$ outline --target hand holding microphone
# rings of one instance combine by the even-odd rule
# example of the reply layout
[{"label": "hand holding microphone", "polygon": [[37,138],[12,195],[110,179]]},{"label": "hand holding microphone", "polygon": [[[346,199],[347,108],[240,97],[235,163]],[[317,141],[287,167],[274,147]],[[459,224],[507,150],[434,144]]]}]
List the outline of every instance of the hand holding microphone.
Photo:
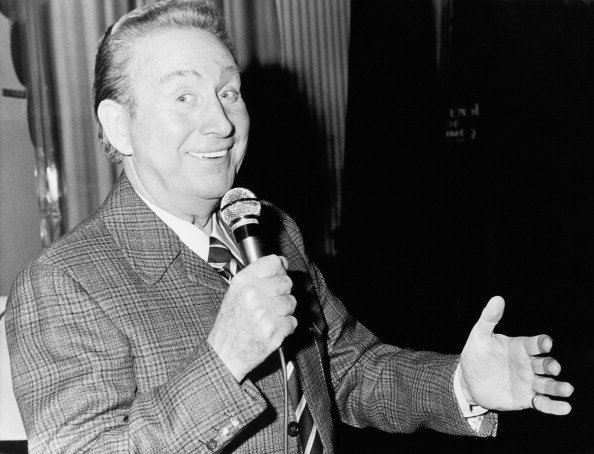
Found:
[{"label": "hand holding microphone", "polygon": [[286,258],[274,255],[262,256],[261,242],[257,236],[259,225],[260,203],[251,192],[239,187],[228,192],[223,199],[221,214],[225,222],[231,227],[242,254],[246,267],[235,275],[223,300],[213,327],[208,337],[209,343],[237,380],[242,381],[248,373],[260,364],[282,344],[283,340],[295,330],[298,321],[292,315],[296,306],[296,300],[291,294],[292,282],[286,272],[287,263]]}]

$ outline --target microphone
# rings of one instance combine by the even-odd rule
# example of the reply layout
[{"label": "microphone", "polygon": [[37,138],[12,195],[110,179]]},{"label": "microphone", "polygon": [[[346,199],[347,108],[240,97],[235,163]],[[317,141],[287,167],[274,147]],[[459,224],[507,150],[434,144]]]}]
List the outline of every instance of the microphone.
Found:
[{"label": "microphone", "polygon": [[[261,204],[253,192],[244,188],[232,188],[222,197],[220,212],[222,218],[226,225],[231,229],[243,259],[245,266],[264,256],[262,242],[260,238],[260,229],[259,218],[261,211]],[[289,415],[288,405],[288,379],[286,362],[282,346],[277,349],[279,356],[283,376],[284,406],[283,411],[285,428],[288,428]],[[284,453],[288,453],[288,429],[284,433]]]},{"label": "microphone", "polygon": [[220,213],[223,220],[227,226],[231,229],[243,259],[245,266],[264,256],[263,249],[263,244],[260,238],[260,229],[259,218],[261,211],[261,204],[253,192],[244,188],[232,188],[222,198]]}]

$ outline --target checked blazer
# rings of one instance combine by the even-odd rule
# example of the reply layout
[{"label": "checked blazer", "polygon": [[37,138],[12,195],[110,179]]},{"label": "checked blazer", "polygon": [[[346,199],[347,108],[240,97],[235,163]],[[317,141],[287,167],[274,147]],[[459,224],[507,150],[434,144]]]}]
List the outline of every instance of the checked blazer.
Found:
[{"label": "checked blazer", "polygon": [[[228,285],[221,276],[193,252],[142,202],[124,173],[100,209],[91,217],[47,249],[19,275],[11,291],[7,308],[7,333],[15,392],[32,453],[199,453],[213,452],[281,453],[284,428],[282,418],[282,374],[275,354],[238,384],[206,341]],[[402,349],[384,344],[348,314],[341,302],[331,294],[317,268],[307,258],[298,228],[288,216],[272,205],[264,202],[261,219],[267,251],[287,256],[299,323],[296,333],[285,340],[286,355],[298,363],[302,385],[327,454],[337,452],[336,426],[339,420],[355,426],[372,426],[391,432],[410,432],[421,426],[457,434],[475,435],[462,416],[454,396],[452,379],[459,357]],[[496,415],[486,415],[479,436],[493,435],[496,428]],[[290,451],[298,454],[297,438],[290,438]]]}]

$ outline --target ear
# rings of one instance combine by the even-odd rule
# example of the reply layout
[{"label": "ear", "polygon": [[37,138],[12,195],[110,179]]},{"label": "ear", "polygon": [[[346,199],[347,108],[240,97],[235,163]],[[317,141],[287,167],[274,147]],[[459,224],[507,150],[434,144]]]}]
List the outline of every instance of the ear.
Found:
[{"label": "ear", "polygon": [[98,107],[97,116],[103,128],[104,134],[111,144],[116,149],[125,156],[133,156],[133,151],[129,128],[129,115],[127,109],[118,102],[111,100],[102,100]]}]

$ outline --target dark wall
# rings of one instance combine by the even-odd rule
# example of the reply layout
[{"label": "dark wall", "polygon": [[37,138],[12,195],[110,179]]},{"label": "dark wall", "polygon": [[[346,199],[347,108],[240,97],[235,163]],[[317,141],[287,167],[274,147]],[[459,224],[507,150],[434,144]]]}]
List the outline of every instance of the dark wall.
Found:
[{"label": "dark wall", "polygon": [[[460,352],[469,331],[487,300],[497,293],[506,299],[507,309],[497,331],[510,335],[550,334],[556,342],[553,351],[563,366],[562,378],[575,384],[572,415],[564,417],[545,416],[530,410],[501,414],[498,438],[487,440],[445,436],[422,430],[412,435],[386,435],[371,429],[344,429],[345,452],[432,452],[437,449],[470,449],[493,453],[557,452],[562,453],[594,452],[591,407],[594,400],[588,376],[594,368],[593,302],[594,162],[594,5],[583,1],[454,1],[451,41],[441,73],[437,69],[431,1],[353,0],[344,206],[337,291],[351,312],[387,342],[407,347],[453,353]],[[384,242],[370,241],[377,238],[374,228],[384,232]]]},{"label": "dark wall", "polygon": [[296,75],[276,65],[251,65],[242,73],[242,92],[248,107],[251,121],[249,147],[235,185],[250,188],[259,198],[270,201],[280,207],[293,217],[299,226],[313,257],[317,260],[323,259],[323,237],[327,229],[321,220],[325,220],[330,209],[330,199],[324,195],[328,193],[328,180],[324,165],[325,147],[325,138],[319,127],[319,123],[307,104],[305,94],[299,90]]}]

